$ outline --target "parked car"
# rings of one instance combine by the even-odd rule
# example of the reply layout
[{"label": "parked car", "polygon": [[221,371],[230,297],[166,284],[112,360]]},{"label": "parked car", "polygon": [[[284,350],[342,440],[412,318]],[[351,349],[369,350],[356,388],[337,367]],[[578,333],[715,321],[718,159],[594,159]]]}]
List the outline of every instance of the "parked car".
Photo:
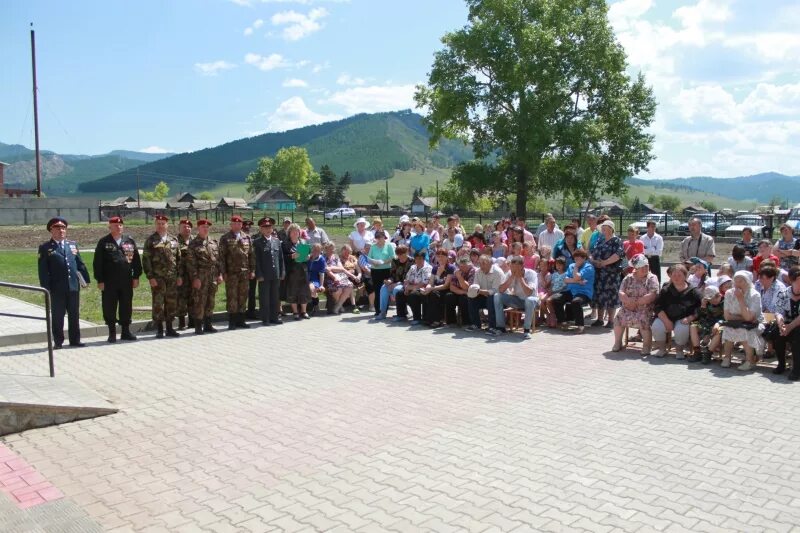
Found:
[{"label": "parked car", "polygon": [[[700,213],[693,216],[693,218],[699,218],[701,221],[703,233],[711,235],[723,235],[725,231],[730,225],[725,216],[720,213]],[[681,224],[677,231],[678,235],[685,236],[689,236],[688,221]]]},{"label": "parked car", "polygon": [[747,214],[738,216],[732,221],[732,224],[727,227],[724,233],[726,237],[740,237],[745,227],[750,227],[753,231],[755,240],[761,239],[762,234],[762,230],[765,224],[764,221],[760,215]]},{"label": "parked car", "polygon": [[800,234],[800,203],[790,210],[786,223],[793,227],[793,232],[796,236]]},{"label": "parked car", "polygon": [[324,216],[326,220],[333,220],[354,217],[357,215],[354,209],[346,207],[341,207],[328,212]]},{"label": "parked car", "polygon": [[647,222],[651,220],[656,221],[656,231],[663,235],[670,235],[676,233],[680,225],[680,221],[668,214],[651,214],[645,216],[639,221],[633,224],[633,226],[637,227],[640,234],[646,233]]}]

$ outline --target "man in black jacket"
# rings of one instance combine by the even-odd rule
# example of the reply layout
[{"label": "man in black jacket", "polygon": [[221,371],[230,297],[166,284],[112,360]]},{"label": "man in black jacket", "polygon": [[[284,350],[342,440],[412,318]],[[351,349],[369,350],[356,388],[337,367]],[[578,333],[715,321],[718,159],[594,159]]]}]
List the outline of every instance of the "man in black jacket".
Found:
[{"label": "man in black jacket", "polygon": [[255,273],[259,291],[259,307],[261,314],[262,324],[282,324],[279,315],[280,304],[279,289],[280,282],[285,276],[284,260],[280,240],[272,233],[275,222],[273,218],[263,218],[258,222],[261,233],[253,242],[256,264]]},{"label": "man in black jacket", "polygon": [[[138,287],[140,277],[142,273],[142,265],[138,249],[134,240],[129,236],[123,234],[123,221],[121,217],[111,217],[108,225],[110,233],[98,242],[93,262],[94,276],[102,293],[102,302],[103,318],[109,329],[108,343],[116,342],[116,325],[118,321],[122,328],[120,339],[133,341],[137,339],[131,332],[133,290]],[[117,320],[117,309],[120,315]]]},{"label": "man in black jacket", "polygon": [[41,245],[38,250],[38,270],[40,285],[50,291],[52,310],[52,330],[55,349],[60,349],[64,341],[63,329],[65,312],[68,316],[69,344],[74,347],[85,346],[80,340],[79,309],[79,292],[81,287],[86,285],[90,279],[88,271],[80,255],[76,241],[66,240],[67,221],[60,217],[54,217],[47,224],[47,229],[51,234],[51,239]]}]

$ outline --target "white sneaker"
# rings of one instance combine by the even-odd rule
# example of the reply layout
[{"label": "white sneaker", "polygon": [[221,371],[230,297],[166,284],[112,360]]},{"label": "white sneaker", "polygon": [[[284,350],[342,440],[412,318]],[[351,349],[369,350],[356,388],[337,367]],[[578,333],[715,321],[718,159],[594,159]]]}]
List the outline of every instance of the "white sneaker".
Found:
[{"label": "white sneaker", "polygon": [[727,357],[723,357],[721,365],[721,367],[725,368],[729,368],[731,365],[731,357],[729,356],[725,356]]},{"label": "white sneaker", "polygon": [[667,353],[667,352],[666,348],[660,348],[656,351],[655,355],[656,357],[661,358],[665,357]]},{"label": "white sneaker", "polygon": [[745,361],[745,362],[740,365],[739,364],[738,370],[743,371],[749,371],[753,369],[755,365],[754,365],[749,361]]}]

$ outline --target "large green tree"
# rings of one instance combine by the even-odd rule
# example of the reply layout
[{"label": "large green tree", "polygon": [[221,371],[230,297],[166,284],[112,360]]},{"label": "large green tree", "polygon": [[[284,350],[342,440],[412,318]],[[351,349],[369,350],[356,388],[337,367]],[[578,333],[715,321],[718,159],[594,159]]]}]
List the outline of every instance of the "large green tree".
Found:
[{"label": "large green tree", "polygon": [[320,178],[313,168],[307,150],[301,147],[286,147],[280,149],[272,159],[267,157],[259,159],[258,168],[246,177],[247,189],[251,194],[274,187],[279,187],[291,197],[301,203],[305,203],[309,197],[319,191],[320,185]]},{"label": "large green tree", "polygon": [[[525,215],[529,193],[550,196],[559,193],[588,203],[602,193],[621,193],[627,177],[646,169],[652,158],[653,137],[646,130],[654,118],[656,105],[652,93],[641,74],[632,80],[626,72],[626,57],[609,24],[605,0],[466,0],[469,8],[468,25],[443,37],[444,48],[436,54],[427,84],[417,87],[416,103],[427,110],[426,122],[433,146],[443,138],[455,138],[471,142],[476,158],[493,170],[482,194],[516,195],[516,212]],[[453,174],[457,182],[462,174]]]}]

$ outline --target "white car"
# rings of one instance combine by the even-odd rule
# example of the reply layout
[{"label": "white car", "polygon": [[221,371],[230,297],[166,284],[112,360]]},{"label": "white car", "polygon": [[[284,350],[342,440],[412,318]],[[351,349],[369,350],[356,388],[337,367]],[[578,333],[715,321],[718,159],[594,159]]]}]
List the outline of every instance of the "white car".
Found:
[{"label": "white car", "polygon": [[732,222],[731,225],[726,228],[725,233],[725,237],[740,237],[745,227],[750,227],[753,231],[754,239],[759,240],[762,235],[762,229],[765,225],[762,216],[751,214],[737,216]]},{"label": "white car", "polygon": [[676,234],[681,222],[668,214],[651,214],[644,217],[632,225],[638,228],[640,234],[646,234],[647,222],[651,220],[656,222],[656,232],[663,235],[669,235]]},{"label": "white car", "polygon": [[796,235],[800,234],[800,203],[790,210],[786,223],[790,225],[793,229],[793,233]]},{"label": "white car", "polygon": [[325,220],[333,220],[347,218],[356,216],[356,213],[354,209],[346,207],[341,207],[329,212],[324,214]]}]

